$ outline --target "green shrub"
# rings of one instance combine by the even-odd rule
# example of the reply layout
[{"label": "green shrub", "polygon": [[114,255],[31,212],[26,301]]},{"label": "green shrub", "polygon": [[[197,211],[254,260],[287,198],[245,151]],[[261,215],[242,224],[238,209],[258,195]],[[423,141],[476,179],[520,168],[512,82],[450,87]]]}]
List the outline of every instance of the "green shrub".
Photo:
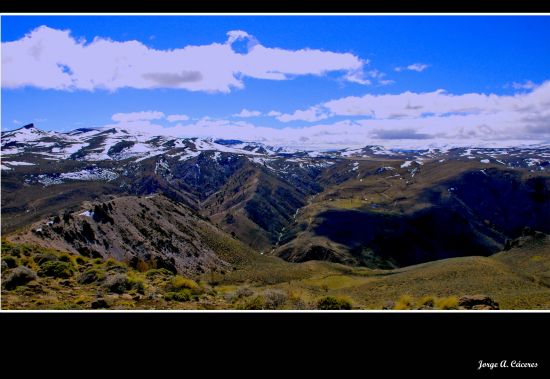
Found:
[{"label": "green shrub", "polygon": [[352,305],[350,301],[346,299],[342,298],[338,298],[330,296],[326,296],[318,301],[317,305],[317,309],[326,310],[352,310]]},{"label": "green shrub", "polygon": [[82,284],[89,284],[103,280],[105,276],[104,272],[100,270],[92,268],[86,270],[78,277],[77,281]]},{"label": "green shrub", "polygon": [[133,290],[133,289],[142,294],[144,293],[145,286],[144,281],[142,278],[132,275],[129,276],[125,274],[118,273],[113,275],[108,276],[105,280],[104,285],[110,292],[121,294],[127,291]]},{"label": "green shrub", "polygon": [[138,293],[143,294],[144,294],[145,288],[145,284],[144,279],[134,274],[130,274],[128,277],[128,283],[131,289],[135,289]]},{"label": "green shrub", "polygon": [[13,245],[10,243],[6,241],[2,241],[1,243],[1,247],[2,255],[8,254],[18,258],[21,256],[20,246]]},{"label": "green shrub", "polygon": [[159,268],[161,269],[151,269],[146,272],[146,277],[148,278],[161,277],[170,277],[174,275],[172,272],[164,268]]},{"label": "green shrub", "polygon": [[284,306],[287,300],[287,294],[282,291],[278,290],[266,290],[263,294],[265,301],[265,309],[276,309],[280,308]]},{"label": "green shrub", "polygon": [[235,293],[235,297],[240,298],[252,296],[254,294],[253,290],[248,287],[239,287]]},{"label": "green shrub", "polygon": [[198,284],[194,281],[190,279],[183,277],[179,275],[176,275],[171,281],[168,287],[169,287],[169,291],[173,291],[177,292],[178,290],[187,289],[192,290],[190,291],[195,291],[199,288]]},{"label": "green shrub", "polygon": [[38,273],[41,276],[45,276],[57,278],[68,278],[73,276],[74,270],[70,262],[52,261],[47,261],[40,265],[40,269]]},{"label": "green shrub", "polygon": [[168,301],[173,301],[184,302],[189,301],[192,299],[192,295],[190,290],[188,289],[181,289],[183,290],[169,292],[164,295],[164,299]]},{"label": "green shrub", "polygon": [[104,286],[111,292],[121,294],[132,288],[131,284],[128,279],[128,277],[124,274],[115,274],[107,277],[105,281]]},{"label": "green shrub", "polygon": [[236,291],[231,293],[227,293],[225,296],[226,300],[227,300],[234,303],[240,299],[252,296],[254,293],[254,291],[248,287],[241,287],[236,290]]},{"label": "green shrub", "polygon": [[86,259],[84,257],[78,256],[75,258],[75,262],[79,265],[83,265],[86,264]]},{"label": "green shrub", "polygon": [[38,253],[40,254],[36,254],[33,259],[39,266],[41,266],[47,262],[56,261],[58,260],[56,255],[49,253]]},{"label": "green shrub", "polygon": [[265,300],[263,296],[259,295],[254,297],[246,299],[244,302],[240,303],[237,307],[237,309],[250,310],[260,310],[265,309]]},{"label": "green shrub", "polygon": [[6,256],[2,259],[4,263],[5,262],[8,268],[15,268],[17,265],[17,259],[12,256]]},{"label": "green shrub", "polygon": [[110,258],[106,260],[104,264],[105,264],[107,271],[112,272],[124,273],[128,271],[128,267],[123,263],[115,260],[112,258]]}]

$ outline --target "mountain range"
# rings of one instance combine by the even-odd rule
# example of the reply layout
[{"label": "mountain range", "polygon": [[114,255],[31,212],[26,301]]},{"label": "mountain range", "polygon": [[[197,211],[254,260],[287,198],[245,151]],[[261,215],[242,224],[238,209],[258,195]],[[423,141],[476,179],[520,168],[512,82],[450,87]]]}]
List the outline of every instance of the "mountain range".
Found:
[{"label": "mountain range", "polygon": [[510,249],[514,241],[531,232],[550,234],[550,146],[526,146],[513,148],[445,147],[417,150],[391,149],[381,146],[325,151],[311,151],[269,146],[256,142],[158,136],[115,128],[84,128],[65,133],[43,131],[30,124],[19,129],[2,133],[2,233],[11,243],[36,245],[93,259],[114,259],[125,263],[132,269],[164,269],[174,274],[194,278],[216,274],[228,277],[252,270],[265,284],[273,267],[290,272],[315,271],[315,267],[340,267],[393,272],[428,263],[462,257],[489,257]]}]

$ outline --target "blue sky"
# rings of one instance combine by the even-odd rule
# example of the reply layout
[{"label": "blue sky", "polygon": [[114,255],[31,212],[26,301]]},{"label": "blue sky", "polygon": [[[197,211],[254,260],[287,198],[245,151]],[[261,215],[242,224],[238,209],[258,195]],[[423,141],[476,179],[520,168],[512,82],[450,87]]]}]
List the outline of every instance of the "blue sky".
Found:
[{"label": "blue sky", "polygon": [[[420,136],[451,137],[547,139],[550,131],[544,128],[547,93],[545,82],[550,79],[550,17],[544,16],[197,16],[3,16],[1,20],[2,42],[2,130],[12,129],[32,121],[42,129],[63,131],[81,127],[112,125],[114,114],[134,114],[116,118],[139,128],[174,127],[166,118],[170,115],[185,115],[190,119],[180,120],[179,127],[223,119],[212,130],[213,136],[219,128],[230,128],[238,122],[250,128],[301,129],[318,128],[313,134],[327,134],[324,129],[343,130],[351,125],[370,129],[365,138],[382,138],[382,130],[391,129],[410,139],[412,129]],[[93,66],[118,73],[119,67],[110,67],[108,54],[138,58],[143,50],[169,52],[191,46],[208,46],[228,44],[239,53],[246,55],[251,41],[260,47],[254,48],[259,58],[246,60],[237,67],[224,68],[224,55],[175,55],[153,72],[141,75],[148,80],[129,79],[117,84],[94,79]],[[89,45],[97,37],[107,41],[107,48],[94,50],[97,63],[86,66],[89,54],[73,59],[58,46]],[[29,54],[30,45],[37,46],[56,63],[61,75],[68,74],[73,79],[56,81],[43,59],[36,62]],[[536,123],[523,121],[525,114],[508,114],[518,110],[517,101],[540,109]],[[507,115],[519,121],[501,130],[497,123]],[[135,54],[130,45],[119,53],[117,43],[140,42]],[[411,101],[417,101],[422,112],[402,112],[401,106],[412,110]],[[244,109],[261,114],[253,117],[233,117]],[[163,117],[146,115],[140,120],[136,112],[161,112]],[[227,33],[233,31],[247,32],[235,36],[231,44]],[[155,55],[146,66],[148,71],[160,59]],[[435,124],[441,124],[446,133],[438,133]],[[488,125],[491,131],[482,133],[483,125]],[[447,95],[440,102],[441,90]],[[241,59],[238,54],[227,59]],[[202,72],[201,64],[210,68]],[[189,128],[184,134],[197,130]]]}]

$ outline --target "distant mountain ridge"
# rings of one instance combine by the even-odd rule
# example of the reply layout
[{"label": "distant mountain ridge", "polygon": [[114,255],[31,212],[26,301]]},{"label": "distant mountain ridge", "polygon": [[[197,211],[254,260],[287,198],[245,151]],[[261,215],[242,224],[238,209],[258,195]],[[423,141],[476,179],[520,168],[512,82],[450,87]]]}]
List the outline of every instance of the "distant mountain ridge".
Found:
[{"label": "distant mountain ridge", "polygon": [[[550,219],[550,147],[541,146],[501,148],[452,147],[425,149],[387,149],[381,146],[325,151],[296,150],[237,140],[179,138],[132,132],[119,128],[81,128],[65,133],[43,131],[30,124],[18,129],[2,133],[2,233],[10,233],[42,220],[47,220],[60,212],[82,212],[82,203],[89,201],[107,202],[116,198],[161,195],[183,206],[254,249],[257,253],[277,255],[291,261],[322,260],[378,267],[396,267],[449,257],[473,254],[488,255],[503,247],[507,238],[517,238],[520,230],[526,226],[549,233]],[[451,224],[462,225],[445,232]]]}]

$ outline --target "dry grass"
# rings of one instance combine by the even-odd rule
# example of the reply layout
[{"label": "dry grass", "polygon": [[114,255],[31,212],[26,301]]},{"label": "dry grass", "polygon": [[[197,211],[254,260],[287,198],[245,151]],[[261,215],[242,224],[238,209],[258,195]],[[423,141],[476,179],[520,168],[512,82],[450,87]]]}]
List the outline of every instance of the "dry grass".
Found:
[{"label": "dry grass", "polygon": [[[103,291],[100,280],[84,285],[77,282],[78,276],[87,270],[103,271],[119,267],[123,268],[130,281],[142,283],[143,295],[132,289],[129,294],[103,294],[113,308],[140,309],[254,309],[272,307],[279,309],[314,309],[324,297],[345,298],[356,309],[381,309],[390,301],[395,301],[394,309],[457,309],[457,298],[464,295],[483,294],[498,302],[501,309],[550,309],[550,289],[544,282],[550,257],[549,240],[544,240],[518,247],[491,257],[467,257],[442,260],[395,270],[372,270],[365,268],[355,268],[324,262],[289,263],[276,258],[257,255],[240,269],[227,273],[219,284],[213,285],[203,278],[199,281],[169,274],[147,275],[113,260],[103,261],[30,246],[18,246],[3,242],[2,256],[12,256],[17,265],[26,265],[35,271],[40,267],[35,261],[40,254],[53,254],[59,259],[70,260],[77,271],[73,277],[67,279],[44,277],[10,291],[2,289],[2,308],[7,309],[89,309],[98,291]],[[163,297],[166,292],[175,290],[193,292],[187,301],[166,301]]]}]

